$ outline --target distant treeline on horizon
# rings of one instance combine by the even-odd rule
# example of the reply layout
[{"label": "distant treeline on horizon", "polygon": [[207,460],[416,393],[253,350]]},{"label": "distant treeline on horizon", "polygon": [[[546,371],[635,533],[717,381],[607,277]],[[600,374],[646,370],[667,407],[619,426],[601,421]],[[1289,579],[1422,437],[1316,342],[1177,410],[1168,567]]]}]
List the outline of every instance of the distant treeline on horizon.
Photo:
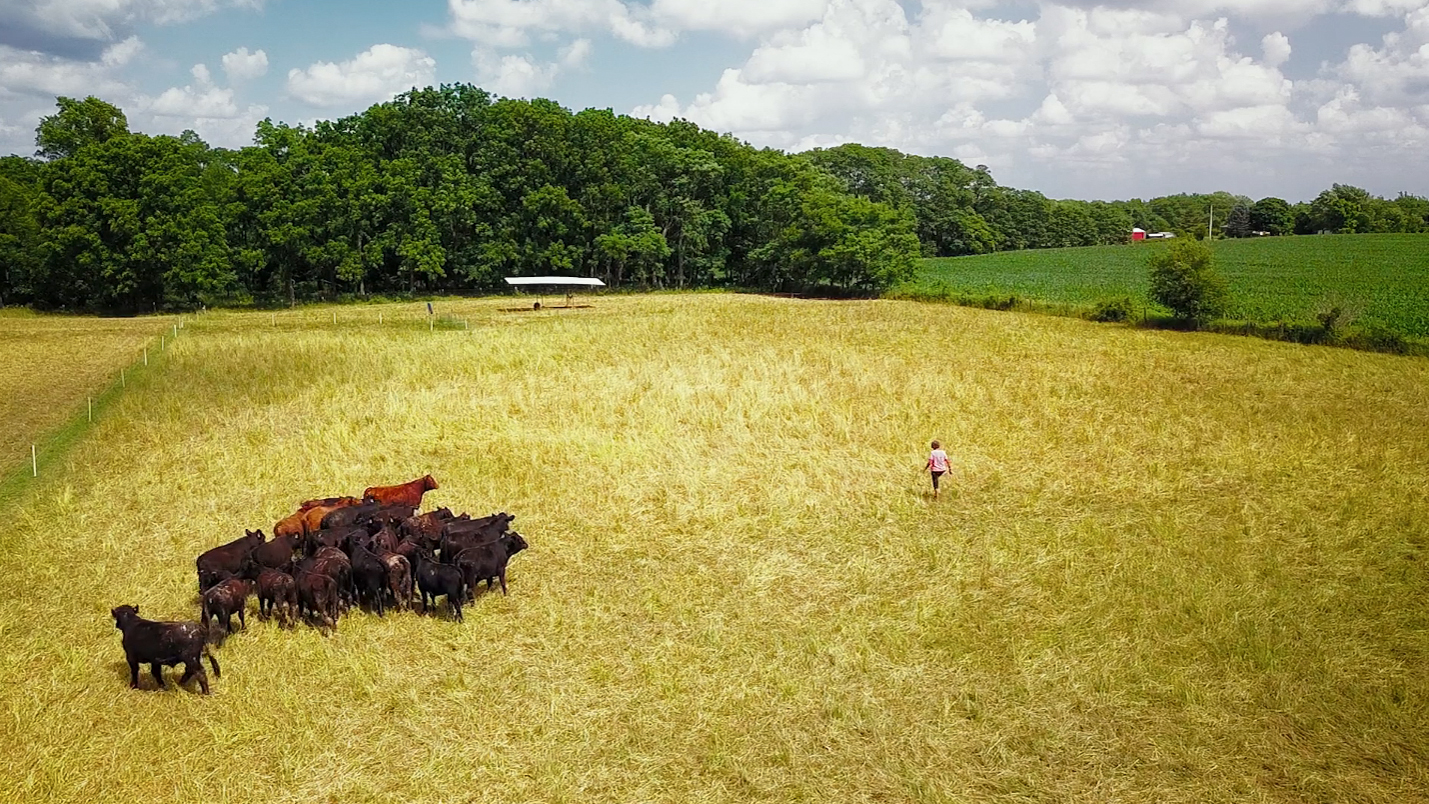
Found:
[{"label": "distant treeline on horizon", "polygon": [[664,124],[593,109],[573,113],[551,101],[499,99],[472,85],[413,90],[355,115],[309,127],[261,121],[251,146],[235,150],[210,147],[191,131],[175,137],[130,132],[123,111],[97,98],[57,98],[57,113],[40,120],[36,157],[0,157],[0,304],[29,304],[39,308],[133,312],[218,304],[271,303],[366,294],[499,289],[503,276],[541,274],[596,276],[616,288],[731,287],[769,291],[873,295],[913,275],[916,258],[1127,242],[1133,227],[1204,239],[1213,213],[1218,237],[1336,232],[1429,232],[1429,200],[1412,194],[1386,200],[1340,184],[1306,204],[1217,193],[1110,202],[1048,199],[1040,193],[999,186],[985,167],[854,144],[796,154],[759,148],[680,120]]}]

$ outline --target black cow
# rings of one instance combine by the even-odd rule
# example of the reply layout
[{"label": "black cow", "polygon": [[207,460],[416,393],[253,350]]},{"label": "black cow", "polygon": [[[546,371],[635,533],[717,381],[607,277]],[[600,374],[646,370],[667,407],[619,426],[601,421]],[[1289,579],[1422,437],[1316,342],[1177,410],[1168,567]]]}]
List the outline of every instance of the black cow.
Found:
[{"label": "black cow", "polygon": [[380,616],[385,616],[385,595],[388,585],[388,567],[378,556],[359,541],[354,540],[351,549],[351,562],[353,583],[360,601],[365,598]]},{"label": "black cow", "polygon": [[277,611],[280,625],[286,620],[291,621],[297,617],[298,607],[296,586],[294,578],[286,572],[267,568],[261,572],[257,579],[257,586],[260,609],[260,616],[272,616]]},{"label": "black cow", "polygon": [[266,538],[262,531],[246,531],[244,537],[224,545],[209,550],[200,555],[196,560],[199,588],[200,594],[223,578],[220,573],[226,572],[236,575],[242,571],[243,561],[253,549],[264,543]]},{"label": "black cow", "polygon": [[331,577],[320,572],[306,571],[300,568],[295,579],[300,616],[309,615],[316,616],[322,624],[335,628],[339,615],[339,592],[337,582]]},{"label": "black cow", "polygon": [[461,569],[470,593],[474,595],[476,585],[486,580],[488,592],[492,587],[494,582],[499,579],[504,596],[507,592],[506,575],[507,565],[511,557],[522,550],[527,549],[529,545],[519,533],[509,532],[491,543],[467,549],[458,554],[454,563]]},{"label": "black cow", "polygon": [[419,550],[415,552],[416,562],[413,570],[421,596],[424,614],[429,611],[429,597],[433,607],[438,597],[445,595],[455,618],[459,623],[463,620],[461,606],[464,596],[464,581],[460,569],[455,566],[435,561],[430,553],[424,550]]},{"label": "black cow", "polygon": [[225,634],[232,632],[231,620],[234,613],[239,616],[241,626],[246,629],[246,621],[245,610],[248,597],[254,590],[255,582],[242,578],[229,578],[214,585],[203,593],[201,610],[203,622],[206,628],[210,618],[216,618],[223,624]]},{"label": "black cow", "polygon": [[211,664],[215,678],[221,678],[221,668],[207,646],[207,626],[193,622],[165,622],[148,620],[139,616],[137,605],[122,605],[110,610],[117,627],[122,633],[122,643],[131,673],[131,688],[138,688],[138,674],[140,664],[149,664],[152,674],[161,689],[166,688],[161,667],[185,664],[185,672],[179,683],[183,685],[196,675],[203,694],[210,693],[207,677],[202,666],[202,658],[206,656]]},{"label": "black cow", "polygon": [[290,566],[295,552],[302,547],[302,537],[298,535],[290,535],[281,537],[276,537],[255,547],[248,557],[260,569],[285,569]]}]

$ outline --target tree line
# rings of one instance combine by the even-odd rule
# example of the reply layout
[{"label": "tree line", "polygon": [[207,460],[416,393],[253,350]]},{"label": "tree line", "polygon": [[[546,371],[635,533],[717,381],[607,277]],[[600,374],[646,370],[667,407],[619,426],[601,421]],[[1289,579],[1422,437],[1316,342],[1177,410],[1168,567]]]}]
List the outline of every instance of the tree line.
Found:
[{"label": "tree line", "polygon": [[593,109],[574,113],[550,101],[501,99],[469,84],[416,89],[355,115],[307,126],[262,121],[250,146],[235,150],[210,147],[190,131],[176,137],[131,133],[122,110],[97,98],[57,98],[57,110],[36,127],[37,156],[0,158],[0,302],[52,308],[134,312],[226,303],[273,303],[364,294],[496,290],[503,276],[541,274],[594,276],[617,288],[729,287],[784,292],[872,295],[912,275],[916,257],[1125,242],[1132,227],[1205,237],[1207,211],[1213,209],[1225,232],[1422,231],[1429,227],[1429,202],[1409,195],[1389,202],[1339,184],[1311,204],[1291,205],[1273,198],[1255,202],[1225,193],[1115,202],[1054,201],[1035,192],[999,186],[985,167],[852,144],[798,155],[756,148],[681,120],[663,124]]},{"label": "tree line", "polygon": [[1124,244],[1133,228],[1197,239],[1322,233],[1429,233],[1429,199],[1404,193],[1392,200],[1376,197],[1361,188],[1336,184],[1313,201],[1293,204],[1275,197],[1254,200],[1226,192],[1172,195],[1145,200],[1107,201],[1054,200],[1034,191],[998,186],[984,165],[970,168],[954,159],[903,154],[893,149],[850,144],[804,154],[805,158],[839,178],[856,195],[913,212],[923,256],[936,257],[987,253],[991,251]]}]

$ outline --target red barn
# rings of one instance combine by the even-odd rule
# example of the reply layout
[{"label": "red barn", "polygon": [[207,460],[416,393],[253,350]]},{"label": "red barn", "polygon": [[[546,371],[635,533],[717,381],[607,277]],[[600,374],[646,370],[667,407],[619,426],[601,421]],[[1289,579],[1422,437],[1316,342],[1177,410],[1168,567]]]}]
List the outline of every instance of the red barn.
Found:
[{"label": "red barn", "polygon": [[1133,228],[1131,235],[1131,239],[1133,242],[1138,241],[1142,241],[1146,239],[1146,234],[1145,230],[1138,228]]}]

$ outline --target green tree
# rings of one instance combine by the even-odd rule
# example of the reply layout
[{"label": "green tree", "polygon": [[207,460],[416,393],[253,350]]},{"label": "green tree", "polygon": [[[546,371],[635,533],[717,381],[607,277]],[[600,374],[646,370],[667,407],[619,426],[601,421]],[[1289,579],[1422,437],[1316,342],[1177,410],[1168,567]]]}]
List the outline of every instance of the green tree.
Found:
[{"label": "green tree", "polygon": [[1252,235],[1251,208],[1246,204],[1238,202],[1232,209],[1228,216],[1224,227],[1226,236],[1232,238],[1245,238]]},{"label": "green tree", "polygon": [[36,133],[37,154],[47,159],[58,159],[71,156],[87,145],[98,144],[128,134],[127,118],[120,109],[93,96],[81,100],[60,96],[56,101],[59,111],[40,120]]},{"label": "green tree", "polygon": [[0,307],[19,301],[28,301],[30,285],[37,265],[40,240],[40,229],[33,210],[33,190],[7,178],[0,176]]},{"label": "green tree", "polygon": [[1213,254],[1208,246],[1188,239],[1179,239],[1167,249],[1153,254],[1149,261],[1151,300],[1169,309],[1177,318],[1196,324],[1202,324],[1223,314],[1229,303],[1229,291],[1224,277],[1215,269]]},{"label": "green tree", "polygon": [[1250,226],[1253,231],[1264,231],[1276,236],[1285,235],[1293,233],[1294,223],[1291,205],[1279,198],[1267,197],[1256,202],[1250,209]]}]

